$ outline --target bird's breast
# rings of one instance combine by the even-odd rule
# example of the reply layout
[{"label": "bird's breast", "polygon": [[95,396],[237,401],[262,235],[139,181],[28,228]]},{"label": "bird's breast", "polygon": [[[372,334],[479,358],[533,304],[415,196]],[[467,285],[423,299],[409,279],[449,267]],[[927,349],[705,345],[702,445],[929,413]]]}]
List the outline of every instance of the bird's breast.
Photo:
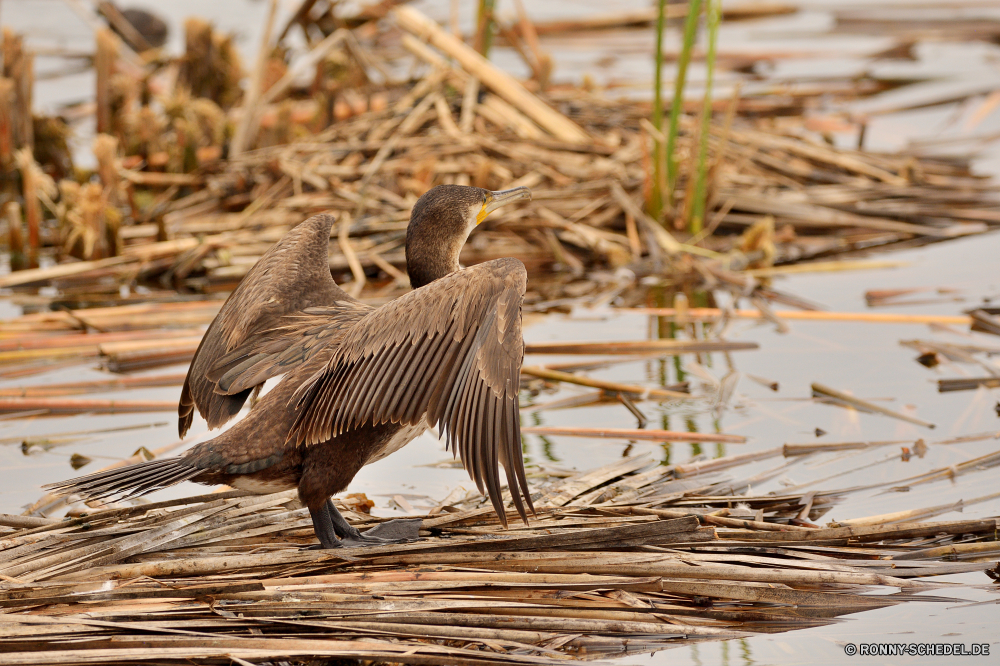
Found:
[{"label": "bird's breast", "polygon": [[401,427],[378,447],[372,453],[368,458],[365,464],[370,464],[384,458],[397,451],[427,430],[428,426],[424,419],[418,425],[405,425]]}]

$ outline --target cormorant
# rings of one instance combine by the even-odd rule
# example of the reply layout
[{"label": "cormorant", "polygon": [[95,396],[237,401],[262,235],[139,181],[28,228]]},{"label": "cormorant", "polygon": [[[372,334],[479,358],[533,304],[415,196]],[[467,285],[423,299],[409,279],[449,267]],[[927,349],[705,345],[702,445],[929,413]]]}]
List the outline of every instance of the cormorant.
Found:
[{"label": "cormorant", "polygon": [[48,486],[89,500],[114,495],[137,496],[188,480],[266,493],[295,488],[311,515],[322,548],[383,542],[350,526],[331,502],[331,496],[346,489],[360,468],[397,450],[434,425],[507,526],[497,463],[503,464],[516,511],[526,520],[525,507],[533,511],[523,466],[518,413],[519,374],[522,361],[521,306],[526,285],[526,269],[516,258],[497,259],[462,269],[458,256],[470,232],[498,207],[531,197],[526,187],[495,192],[473,187],[442,185],[431,189],[414,204],[406,235],[406,263],[413,290],[377,309],[354,299],[336,285],[329,270],[328,245],[334,217],[321,213],[293,228],[260,258],[227,300],[205,333],[188,371],[179,403],[179,434],[186,435],[196,409],[214,429],[238,414],[247,398],[269,378],[285,377],[230,429],[176,457],[96,473]]}]

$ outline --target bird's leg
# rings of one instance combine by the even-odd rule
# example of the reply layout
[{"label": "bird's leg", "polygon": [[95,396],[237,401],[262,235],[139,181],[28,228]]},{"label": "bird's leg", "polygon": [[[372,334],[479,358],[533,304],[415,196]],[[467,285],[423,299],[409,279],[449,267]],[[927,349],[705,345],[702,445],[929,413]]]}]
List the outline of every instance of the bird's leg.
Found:
[{"label": "bird's leg", "polygon": [[324,508],[329,516],[331,525],[337,537],[341,539],[353,539],[357,540],[362,538],[361,532],[349,524],[336,507],[331,498],[327,500]]},{"label": "bird's leg", "polygon": [[[317,510],[310,509],[310,513],[313,523],[315,532],[320,541],[320,547],[324,549],[332,549],[342,547],[343,544],[338,539],[335,524],[330,515],[330,509],[333,508],[332,504],[329,500]],[[337,516],[343,521],[343,519],[338,512]]]},{"label": "bird's leg", "polygon": [[389,539],[362,533],[348,523],[333,503],[332,499],[328,499],[324,507],[324,511],[329,516],[331,528],[340,540],[339,545],[350,547],[367,546],[400,543],[404,543],[408,539]]}]

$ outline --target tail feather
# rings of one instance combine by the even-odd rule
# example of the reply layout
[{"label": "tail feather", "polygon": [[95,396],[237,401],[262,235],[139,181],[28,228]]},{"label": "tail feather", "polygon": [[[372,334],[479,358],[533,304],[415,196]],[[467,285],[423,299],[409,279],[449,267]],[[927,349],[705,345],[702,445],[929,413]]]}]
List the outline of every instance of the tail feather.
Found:
[{"label": "tail feather", "polygon": [[116,489],[122,491],[130,489],[148,480],[170,468],[168,461],[152,461],[99,472],[47,486],[51,488],[61,488],[83,493],[94,493],[108,490],[112,492]]},{"label": "tail feather", "polygon": [[[73,486],[85,489],[94,486],[104,486],[117,481],[124,481],[130,479],[136,479],[147,476],[157,470],[163,468],[164,461],[152,461],[152,463],[142,463],[98,472],[81,477],[50,485],[52,487]],[[142,469],[134,469],[140,465]]]},{"label": "tail feather", "polygon": [[47,485],[42,487],[58,494],[76,494],[86,501],[118,495],[123,499],[136,497],[192,479],[205,471],[179,457],[160,460],[155,460],[99,472]]}]

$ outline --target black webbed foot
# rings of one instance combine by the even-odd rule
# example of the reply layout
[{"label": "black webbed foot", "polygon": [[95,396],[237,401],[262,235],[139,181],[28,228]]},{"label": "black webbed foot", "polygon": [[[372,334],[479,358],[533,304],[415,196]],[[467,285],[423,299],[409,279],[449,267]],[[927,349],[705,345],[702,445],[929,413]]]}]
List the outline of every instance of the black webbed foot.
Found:
[{"label": "black webbed foot", "polygon": [[339,543],[342,547],[353,548],[362,548],[402,543],[406,540],[389,540],[376,537],[365,537],[362,535],[361,539],[347,538],[341,539]]},{"label": "black webbed foot", "polygon": [[349,547],[360,547],[403,543],[420,538],[418,534],[421,521],[417,519],[400,519],[388,521],[380,524],[362,533],[346,521],[331,500],[327,500],[327,505],[333,528],[343,545]]},{"label": "black webbed foot", "polygon": [[365,532],[362,536],[371,539],[378,539],[385,543],[401,543],[419,540],[419,532],[422,522],[420,519],[394,519],[377,525]]},{"label": "black webbed foot", "polygon": [[421,522],[419,519],[396,519],[378,525],[362,533],[346,521],[330,499],[320,509],[310,512],[316,534],[320,541],[319,545],[310,548],[330,549],[346,547],[368,547],[403,543],[419,539],[418,534]]}]

